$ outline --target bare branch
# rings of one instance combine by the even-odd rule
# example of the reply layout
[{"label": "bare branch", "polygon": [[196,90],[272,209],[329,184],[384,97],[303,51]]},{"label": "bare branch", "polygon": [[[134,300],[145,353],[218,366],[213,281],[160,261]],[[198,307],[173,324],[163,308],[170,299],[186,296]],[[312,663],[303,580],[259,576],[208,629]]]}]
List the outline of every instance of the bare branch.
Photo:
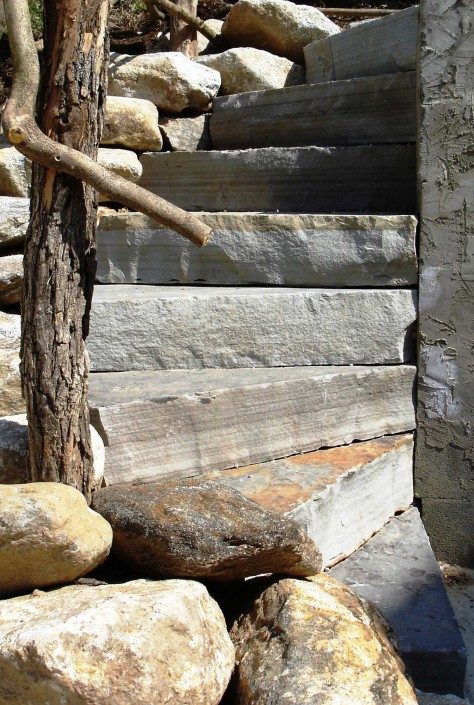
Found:
[{"label": "bare branch", "polygon": [[182,20],[198,31],[216,46],[216,48],[223,49],[227,49],[228,45],[220,34],[216,32],[208,26],[206,26],[204,21],[198,17],[193,15],[170,0],[152,0],[153,3],[161,9],[165,10],[170,14]]},{"label": "bare branch", "polygon": [[27,0],[4,0],[4,8],[13,64],[13,82],[11,94],[3,114],[2,124],[5,135],[11,144],[32,161],[45,167],[69,174],[91,186],[111,200],[143,213],[181,234],[199,246],[205,245],[212,233],[211,229],[198,218],[104,168],[84,154],[52,140],[41,131],[35,121],[35,106],[39,83],[39,62],[32,32]]}]

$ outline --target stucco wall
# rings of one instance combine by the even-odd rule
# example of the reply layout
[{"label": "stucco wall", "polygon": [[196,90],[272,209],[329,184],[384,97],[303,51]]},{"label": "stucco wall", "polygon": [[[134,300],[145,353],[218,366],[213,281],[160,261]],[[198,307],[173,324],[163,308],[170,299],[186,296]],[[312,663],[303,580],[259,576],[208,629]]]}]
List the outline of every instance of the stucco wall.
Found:
[{"label": "stucco wall", "polygon": [[418,433],[415,468],[416,493],[421,500],[422,514],[437,556],[462,565],[474,564],[473,400],[474,274],[473,203],[474,188],[473,167],[473,74],[474,39],[472,32],[474,9],[471,0],[422,0],[420,11],[419,56],[420,104],[419,127],[419,188],[421,223],[420,228],[420,300],[418,415]]}]

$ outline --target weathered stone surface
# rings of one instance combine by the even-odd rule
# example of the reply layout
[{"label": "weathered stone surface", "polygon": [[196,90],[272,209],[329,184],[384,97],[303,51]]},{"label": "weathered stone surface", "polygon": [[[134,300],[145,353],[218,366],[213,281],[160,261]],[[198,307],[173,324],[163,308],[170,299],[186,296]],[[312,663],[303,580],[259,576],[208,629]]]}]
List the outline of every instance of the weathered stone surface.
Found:
[{"label": "weathered stone surface", "polygon": [[349,558],[331,569],[331,575],[353,588],[358,594],[374,603],[392,626],[398,641],[401,654],[416,686],[422,690],[462,695],[466,661],[465,647],[435,559],[417,509],[413,508],[398,517],[393,518],[385,527]]},{"label": "weathered stone surface", "polygon": [[314,83],[352,78],[360,76],[378,75],[415,70],[418,22],[418,6],[414,6],[369,22],[360,24],[337,35],[314,41],[305,46],[304,51],[306,66],[306,83]]},{"label": "weathered stone surface", "polygon": [[28,196],[29,190],[30,170],[28,166],[26,158],[13,147],[0,144],[0,196],[24,197]]},{"label": "weathered stone surface", "polygon": [[23,276],[23,255],[19,254],[0,256],[0,306],[7,306],[19,303],[21,295]]},{"label": "weathered stone surface", "polygon": [[317,544],[321,552],[323,567],[333,565],[348,556],[377,531],[397,512],[408,508],[413,500],[413,435],[388,436],[365,442],[312,452],[266,463],[221,471],[212,475],[213,479],[234,488],[264,508],[294,519]]},{"label": "weathered stone surface", "polygon": [[[22,414],[0,417],[0,484],[19,484],[28,482],[26,465],[28,436],[26,414]],[[103,442],[95,428],[90,426],[93,457],[93,469],[94,473],[93,482],[93,488],[97,489],[101,487],[104,475],[105,451]]]},{"label": "weathered stone surface", "polygon": [[209,211],[244,211],[296,213],[376,213],[411,214],[416,212],[416,162],[414,145],[368,145],[362,146],[266,148],[229,151],[215,151],[188,153],[144,153],[141,157],[144,172],[140,184],[186,210]]},{"label": "weathered stone surface", "polygon": [[239,0],[231,9],[225,19],[221,32],[225,39],[235,46],[250,46],[267,50],[275,54],[285,56],[295,61],[303,62],[303,47],[313,41],[339,33],[341,29],[323,14],[314,7],[303,5],[297,5],[286,0]]},{"label": "weathered stone surface", "polygon": [[0,485],[0,505],[2,509],[0,527],[0,595],[68,582],[87,573],[105,560],[112,544],[112,531],[110,525],[101,516],[89,509],[82,494],[74,488],[58,483],[41,482],[26,484]]},{"label": "weathered stone surface", "polygon": [[110,66],[108,91],[110,95],[151,100],[160,110],[174,114],[180,113],[186,109],[205,111],[209,109],[220,87],[220,74],[212,69],[198,64],[179,52],[166,52],[135,56],[113,54]]},{"label": "weathered stone surface", "polygon": [[310,146],[416,142],[416,79],[415,72],[402,73],[291,87],[283,89],[254,92],[243,95],[216,98],[211,117],[211,134],[215,150],[240,148]]},{"label": "weathered stone surface", "polygon": [[189,475],[266,461],[327,446],[333,446],[413,429],[415,425],[412,396],[415,368],[408,366],[387,366],[365,367],[341,367],[257,368],[233,370],[168,371],[92,374],[91,381],[92,422],[100,432],[106,447],[106,485],[176,474]]},{"label": "weathered stone surface", "polygon": [[158,112],[156,106],[151,101],[135,98],[128,98],[113,96],[107,96],[105,118],[101,144],[112,145],[119,145],[141,151],[160,151],[162,146],[162,139],[158,124]]},{"label": "weathered stone surface", "polygon": [[243,496],[239,491],[215,481],[196,478],[134,486],[119,486],[103,489],[94,494],[93,507],[112,524],[114,555],[127,565],[148,576],[193,578],[223,581],[235,580],[263,573],[277,573],[299,576],[315,575],[321,568],[321,556],[315,544],[295,521],[276,515]]},{"label": "weathered stone surface", "polygon": [[194,117],[168,118],[161,118],[160,123],[160,129],[163,136],[165,148],[169,148],[173,151],[187,151],[206,150],[211,149],[211,143],[209,129],[209,115],[200,115]]},{"label": "weathered stone surface", "polygon": [[218,705],[233,668],[234,650],[228,635],[222,613],[203,585],[193,581],[153,581],[140,580],[118,585],[71,586],[45,593],[0,602],[0,705],[130,705],[131,699],[135,705]]},{"label": "weathered stone surface", "polygon": [[451,694],[445,695],[436,694],[432,693],[424,693],[417,690],[416,692],[418,700],[418,705],[470,705],[469,701],[460,698],[456,696]]},{"label": "weathered stone surface", "polygon": [[417,281],[416,236],[416,218],[412,216],[300,215],[245,213],[200,213],[199,217],[213,228],[213,236],[206,247],[198,248],[140,213],[118,213],[110,212],[101,216],[98,234],[98,280],[103,283],[185,284],[231,285],[274,284],[284,286],[370,286],[374,287],[415,285]]},{"label": "weathered stone surface", "polygon": [[17,197],[4,197],[0,196],[0,249],[5,248],[15,247],[24,241],[29,220],[29,199]]},{"label": "weathered stone surface", "polygon": [[142,172],[142,168],[137,156],[134,152],[130,150],[111,148],[100,148],[98,152],[98,163],[103,166],[109,169],[116,174],[132,182],[136,182],[140,179]]},{"label": "weathered stone surface", "polygon": [[274,583],[259,596],[250,610],[232,628],[231,635],[236,647],[236,702],[246,705],[257,703],[277,705],[339,705],[346,703],[352,705],[417,705],[414,691],[405,677],[402,664],[385,631],[384,624],[375,610],[347,588],[322,573],[308,581],[285,579]]},{"label": "weathered stone surface", "polygon": [[173,286],[147,287],[128,285],[105,285],[95,289],[88,346],[93,371],[114,371],[166,369],[232,368],[338,364],[383,364],[404,362],[412,359],[412,325],[416,318],[416,294],[413,290],[391,289],[297,289],[244,287],[201,287],[193,289]]},{"label": "weathered stone surface", "polygon": [[21,388],[19,368],[19,354],[20,348],[21,326],[20,315],[7,313],[0,311],[0,414],[1,416],[23,412],[25,407],[21,392]]},{"label": "weathered stone surface", "polygon": [[273,88],[280,89],[286,86],[298,85],[304,83],[304,68],[285,58],[276,56],[266,51],[248,47],[230,49],[224,52],[199,58],[198,63],[213,68],[221,74],[221,85],[220,94],[227,95],[251,91],[260,91]]}]

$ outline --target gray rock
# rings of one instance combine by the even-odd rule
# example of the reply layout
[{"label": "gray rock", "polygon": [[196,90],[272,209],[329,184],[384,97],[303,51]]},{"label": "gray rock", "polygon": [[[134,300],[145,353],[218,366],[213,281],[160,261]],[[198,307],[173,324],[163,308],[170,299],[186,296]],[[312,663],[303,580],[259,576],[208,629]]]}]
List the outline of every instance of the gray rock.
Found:
[{"label": "gray rock", "polygon": [[201,116],[174,118],[166,117],[160,119],[160,129],[163,136],[165,147],[169,147],[173,151],[181,151],[190,152],[198,150],[207,150],[211,148],[211,143],[209,131],[209,115],[199,115]]},{"label": "gray rock", "polygon": [[0,196],[0,252],[4,248],[16,247],[24,242],[29,219],[29,199],[17,197]]},{"label": "gray rock", "polygon": [[415,426],[412,394],[416,368],[409,366],[380,366],[370,367],[342,366],[338,367],[260,368],[228,370],[166,371],[93,374],[90,381],[91,420],[103,438],[106,448],[105,482],[111,484],[158,478],[175,474],[190,475],[266,461],[320,448],[346,444],[355,439],[364,440],[384,435],[412,430]]},{"label": "gray rock", "polygon": [[158,124],[158,112],[156,106],[151,101],[135,98],[125,98],[113,96],[107,96],[103,134],[101,140],[102,145],[117,145],[140,151],[160,151],[162,146],[162,139]]},{"label": "gray rock", "polygon": [[466,661],[465,647],[435,559],[417,509],[413,508],[398,517],[393,518],[384,528],[348,559],[331,569],[331,575],[353,588],[358,594],[374,603],[393,627],[403,659],[416,685],[420,690],[454,694],[462,696]]},{"label": "gray rock", "polygon": [[469,701],[460,698],[454,695],[449,694],[445,695],[436,694],[432,693],[424,693],[418,690],[416,692],[418,700],[419,705],[470,705]]},{"label": "gray rock", "polygon": [[304,68],[283,57],[278,57],[268,52],[258,49],[247,47],[229,49],[224,52],[199,58],[197,63],[217,70],[221,76],[221,85],[220,94],[227,95],[241,93],[249,91],[260,91],[273,88],[278,89],[285,87],[304,83]]},{"label": "gray rock", "polygon": [[213,228],[213,235],[207,247],[198,248],[140,213],[117,213],[111,211],[101,216],[98,232],[98,264],[97,277],[100,282],[112,284],[173,284],[243,285],[270,284],[285,286],[377,287],[417,285],[417,263],[415,246],[417,220],[412,216],[302,215],[243,213],[200,213],[199,217]]},{"label": "gray rock", "polygon": [[295,521],[278,516],[246,498],[236,490],[213,480],[195,479],[171,481],[135,486],[119,486],[103,489],[94,494],[93,507],[112,524],[114,535],[114,553],[122,562],[143,574],[156,577],[175,577],[231,581],[262,573],[278,573],[296,576],[313,575],[321,570],[321,557],[315,544]]},{"label": "gray rock", "polygon": [[20,302],[23,278],[23,255],[19,254],[0,256],[0,306],[9,306]]},{"label": "gray rock", "polygon": [[306,289],[218,287],[144,287],[136,285],[107,285],[95,288],[88,347],[93,371],[125,371],[130,370],[268,367],[307,365],[384,364],[405,362],[412,359],[412,325],[416,318],[416,294],[413,290],[390,289]]},{"label": "gray rock", "polygon": [[13,147],[0,144],[0,196],[21,197],[27,197],[29,194],[29,186],[31,175],[31,171],[24,156]]}]

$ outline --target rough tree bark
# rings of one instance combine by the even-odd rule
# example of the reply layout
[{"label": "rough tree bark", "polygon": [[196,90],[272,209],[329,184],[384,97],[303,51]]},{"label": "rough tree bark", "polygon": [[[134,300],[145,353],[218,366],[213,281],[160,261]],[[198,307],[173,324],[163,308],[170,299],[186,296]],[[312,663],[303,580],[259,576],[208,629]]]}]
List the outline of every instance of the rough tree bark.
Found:
[{"label": "rough tree bark", "polygon": [[[170,20],[170,47],[171,51],[178,51],[184,54],[190,58],[196,58],[198,54],[197,33],[196,29],[175,15],[171,15]],[[192,16],[197,17],[197,12],[198,0],[174,0],[175,4],[188,12]]]}]

